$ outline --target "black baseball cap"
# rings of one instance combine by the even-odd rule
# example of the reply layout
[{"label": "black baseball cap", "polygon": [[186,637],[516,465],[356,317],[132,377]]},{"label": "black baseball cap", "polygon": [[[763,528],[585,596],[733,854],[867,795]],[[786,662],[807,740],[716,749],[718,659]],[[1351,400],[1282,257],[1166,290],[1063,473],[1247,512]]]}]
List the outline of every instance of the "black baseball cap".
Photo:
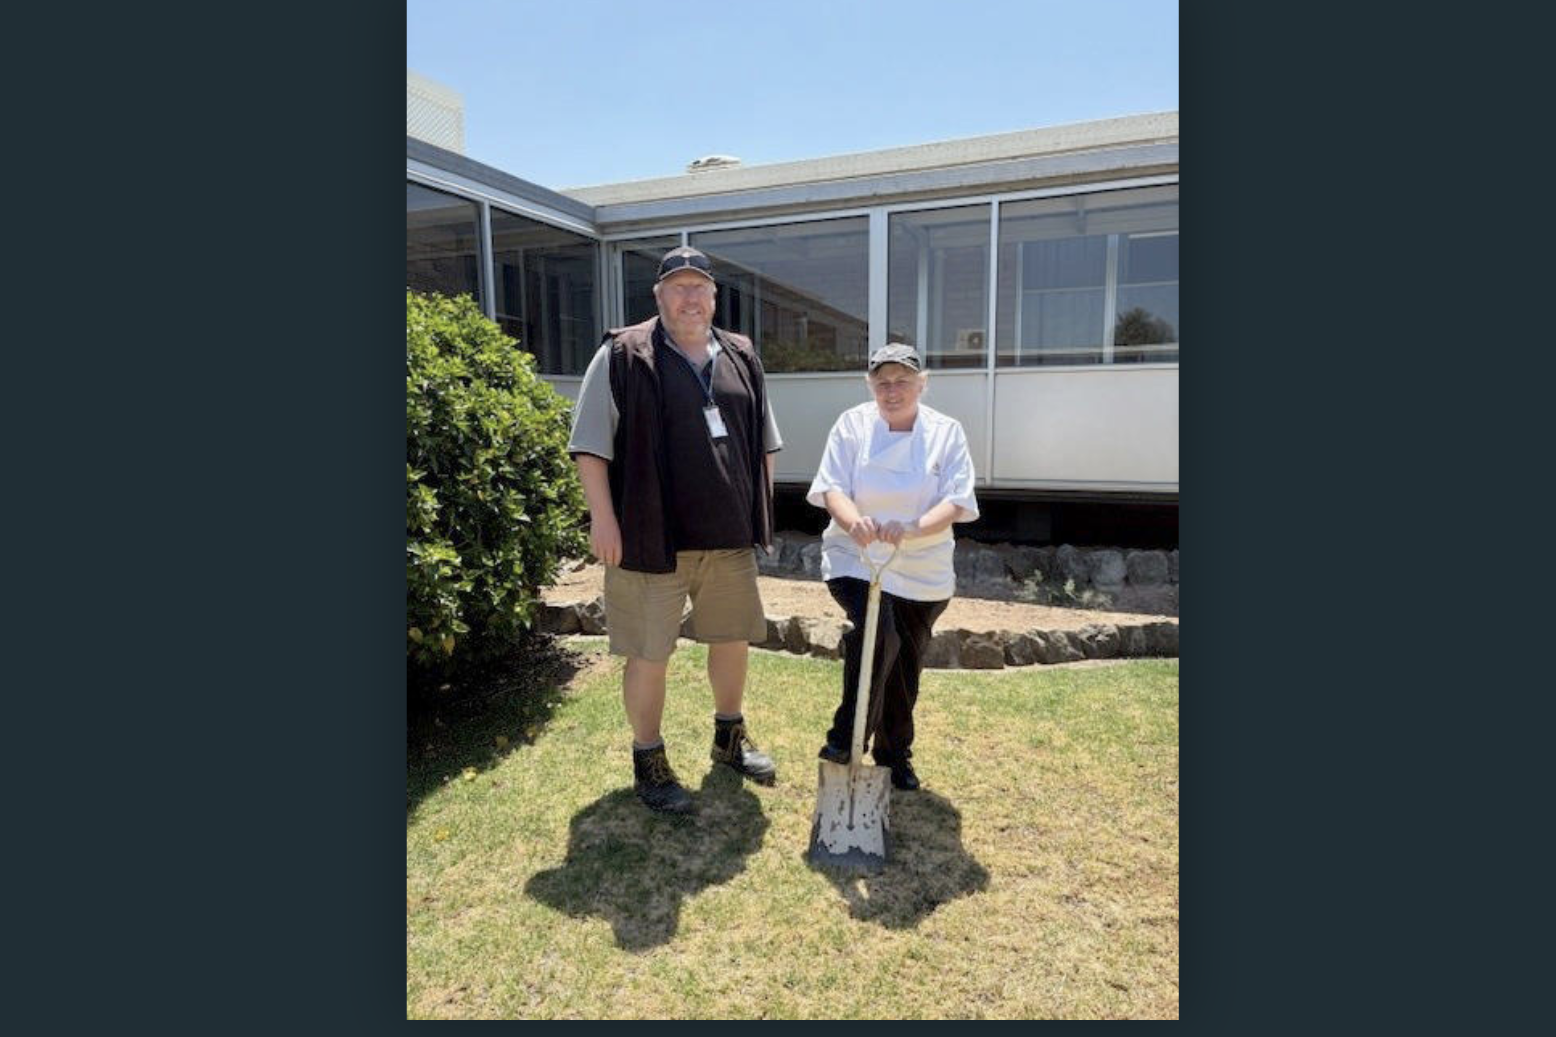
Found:
[{"label": "black baseball cap", "polygon": [[686,246],[681,246],[666,253],[661,260],[656,279],[656,284],[668,276],[685,268],[701,274],[711,281],[715,281],[711,268],[711,264],[707,256],[699,250]]},{"label": "black baseball cap", "polygon": [[888,363],[897,363],[917,371],[922,369],[921,361],[918,353],[914,347],[906,343],[888,343],[877,350],[869,357],[868,370],[873,373],[878,367]]}]

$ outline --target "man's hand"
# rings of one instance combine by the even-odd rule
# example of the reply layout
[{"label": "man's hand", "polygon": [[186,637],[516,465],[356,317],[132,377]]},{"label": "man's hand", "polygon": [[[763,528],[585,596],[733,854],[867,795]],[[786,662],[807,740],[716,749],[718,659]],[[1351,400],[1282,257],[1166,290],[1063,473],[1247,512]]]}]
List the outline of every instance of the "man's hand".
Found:
[{"label": "man's hand", "polygon": [[909,522],[889,521],[879,528],[878,534],[879,539],[897,547],[904,539],[920,535],[917,522]]},{"label": "man's hand", "polygon": [[608,462],[597,456],[579,452],[573,456],[591,517],[590,534],[591,550],[596,559],[608,565],[619,566],[622,559],[622,542],[619,526],[614,513],[609,485]]},{"label": "man's hand", "polygon": [[590,532],[591,549],[595,557],[604,564],[612,566],[619,566],[622,558],[622,541],[619,526],[613,514],[607,511],[604,515],[591,521]]},{"label": "man's hand", "polygon": [[866,547],[878,538],[879,532],[874,519],[868,516],[860,516],[848,530],[849,537],[861,548]]}]

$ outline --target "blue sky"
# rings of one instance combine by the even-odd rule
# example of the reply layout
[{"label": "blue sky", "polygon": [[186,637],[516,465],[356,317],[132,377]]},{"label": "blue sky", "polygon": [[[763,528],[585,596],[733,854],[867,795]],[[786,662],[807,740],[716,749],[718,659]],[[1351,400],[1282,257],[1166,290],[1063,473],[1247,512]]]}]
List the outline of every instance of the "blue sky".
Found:
[{"label": "blue sky", "polygon": [[711,3],[631,0],[407,0],[407,66],[463,95],[467,156],[546,187],[558,188],[680,174],[691,159],[710,154],[738,155],[747,165],[820,157],[1178,108],[1178,2],[1171,0],[729,0]]}]

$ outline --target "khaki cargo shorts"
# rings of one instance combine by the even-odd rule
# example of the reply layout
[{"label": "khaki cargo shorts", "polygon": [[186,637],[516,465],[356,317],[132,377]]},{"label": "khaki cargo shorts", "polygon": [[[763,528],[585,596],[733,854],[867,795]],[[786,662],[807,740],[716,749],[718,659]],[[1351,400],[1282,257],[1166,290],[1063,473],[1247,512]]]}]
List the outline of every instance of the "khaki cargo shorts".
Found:
[{"label": "khaki cargo shorts", "polygon": [[662,574],[627,571],[615,566],[605,567],[604,602],[610,653],[657,662],[668,660],[674,650],[683,619],[686,599],[691,597],[691,637],[704,644],[743,641],[759,643],[766,639],[766,622],[757,584],[757,567],[753,548],[677,551],[675,572]]}]

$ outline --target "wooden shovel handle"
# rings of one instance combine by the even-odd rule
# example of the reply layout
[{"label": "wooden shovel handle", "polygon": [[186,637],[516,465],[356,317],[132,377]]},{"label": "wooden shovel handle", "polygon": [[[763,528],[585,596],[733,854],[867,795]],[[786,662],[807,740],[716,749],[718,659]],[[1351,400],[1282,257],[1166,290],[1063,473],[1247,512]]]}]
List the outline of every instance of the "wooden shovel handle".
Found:
[{"label": "wooden shovel handle", "polygon": [[872,574],[868,595],[865,623],[861,648],[860,670],[853,722],[849,768],[852,773],[862,766],[863,745],[868,713],[875,643],[878,625],[882,575],[897,555],[897,548],[895,544],[891,553],[880,565],[874,564],[865,550],[860,550],[860,556]]}]

